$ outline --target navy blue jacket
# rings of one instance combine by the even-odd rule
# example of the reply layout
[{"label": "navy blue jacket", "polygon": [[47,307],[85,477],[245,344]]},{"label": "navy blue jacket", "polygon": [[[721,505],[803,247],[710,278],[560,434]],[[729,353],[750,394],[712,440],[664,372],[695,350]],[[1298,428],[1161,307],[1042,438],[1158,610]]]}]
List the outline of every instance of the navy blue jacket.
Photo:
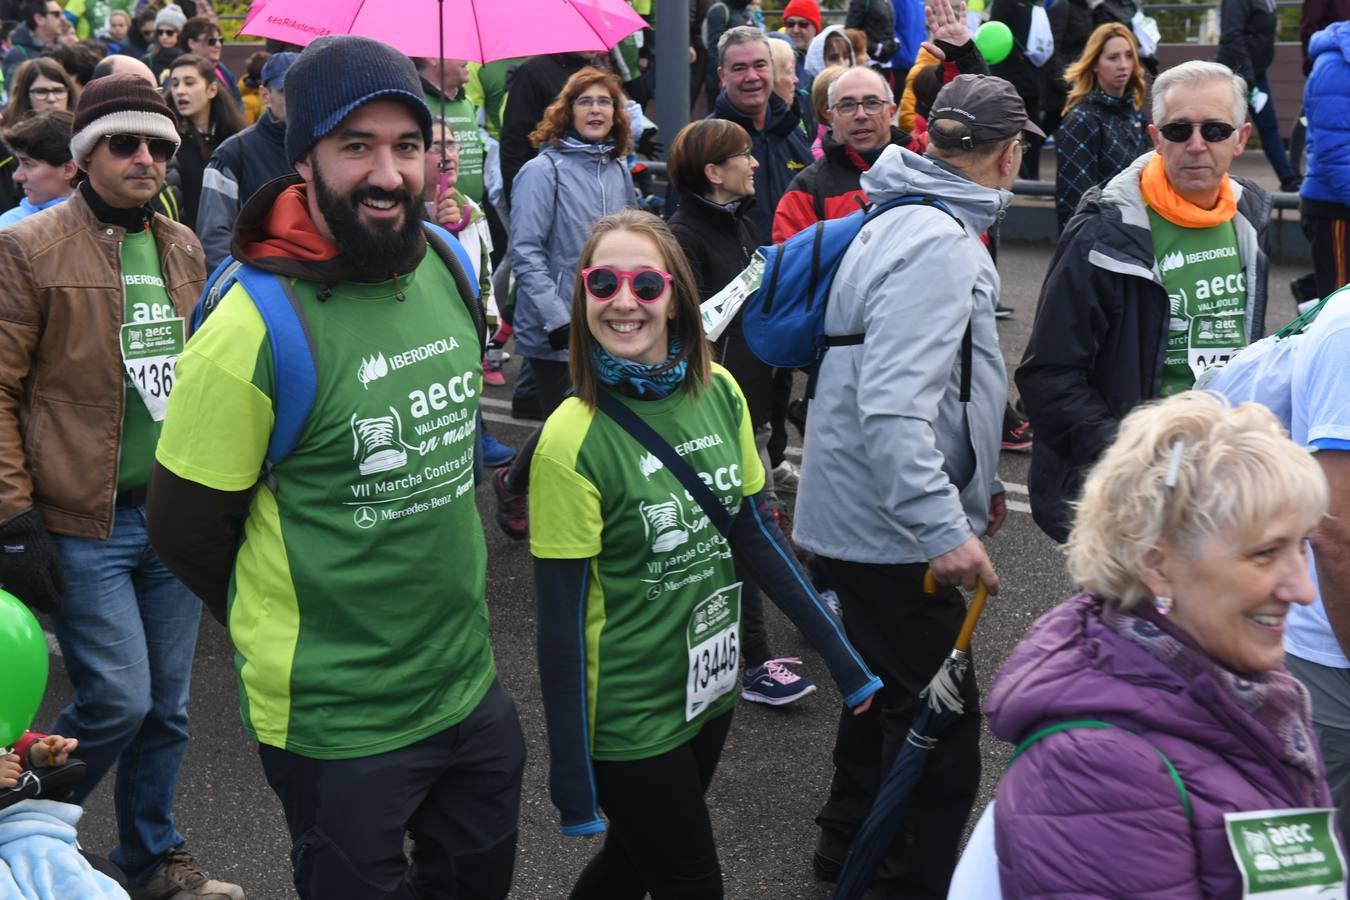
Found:
[{"label": "navy blue jacket", "polygon": [[752,154],[760,165],[755,175],[756,203],[750,214],[756,226],[762,244],[772,244],[772,220],[779,201],[796,175],[812,163],[811,138],[803,127],[799,113],[776,95],[771,94],[764,129],[757,130],[752,120],[734,107],[723,90],[718,96],[709,118],[725,119],[741,125],[752,137]]},{"label": "navy blue jacket", "polygon": [[205,254],[208,271],[230,254],[233,228],[242,205],[261,187],[276,178],[294,173],[285,153],[286,123],[275,119],[266,109],[258,122],[225,140],[215,150],[202,176],[202,185],[194,224]]}]

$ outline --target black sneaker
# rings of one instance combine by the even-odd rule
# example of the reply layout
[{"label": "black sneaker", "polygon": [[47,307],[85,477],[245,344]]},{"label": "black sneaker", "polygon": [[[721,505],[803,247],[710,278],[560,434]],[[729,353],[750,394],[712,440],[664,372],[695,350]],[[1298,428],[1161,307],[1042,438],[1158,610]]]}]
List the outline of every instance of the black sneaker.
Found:
[{"label": "black sneaker", "polygon": [[1026,451],[1031,448],[1034,438],[1033,428],[1028,420],[1022,419],[1005,426],[1002,437],[1001,446],[1002,450],[1019,451]]},{"label": "black sneaker", "polygon": [[1013,308],[1005,306],[1000,303],[995,306],[995,319],[1003,319],[1010,318],[1014,312]]}]

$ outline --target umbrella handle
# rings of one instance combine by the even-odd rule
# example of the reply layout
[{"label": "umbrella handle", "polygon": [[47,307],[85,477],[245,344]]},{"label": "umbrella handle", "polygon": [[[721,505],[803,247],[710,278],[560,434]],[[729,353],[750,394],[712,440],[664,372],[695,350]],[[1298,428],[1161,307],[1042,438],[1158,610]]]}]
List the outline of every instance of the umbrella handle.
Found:
[{"label": "umbrella handle", "polygon": [[[982,579],[977,579],[974,595],[954,645],[954,649],[963,653],[968,653],[977,623],[984,609],[988,594],[988,590]],[[930,568],[925,574],[923,586],[926,593],[937,593],[936,577]]]}]

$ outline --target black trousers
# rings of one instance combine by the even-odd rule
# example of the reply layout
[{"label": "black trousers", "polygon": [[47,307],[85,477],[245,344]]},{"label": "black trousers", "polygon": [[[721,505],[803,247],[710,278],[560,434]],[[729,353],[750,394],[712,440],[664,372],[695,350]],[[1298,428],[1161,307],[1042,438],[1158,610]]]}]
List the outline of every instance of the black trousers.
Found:
[{"label": "black trousers", "polygon": [[651,900],[720,900],[724,896],[721,872],[714,842],[710,815],[703,797],[714,774],[732,719],[731,710],[706,724],[694,739],[659,756],[636,761],[594,763],[598,800],[610,823],[602,849],[587,865],[570,896],[573,900],[639,900],[650,893]]},{"label": "black trousers", "polygon": [[1303,213],[1301,217],[1301,227],[1310,242],[1314,267],[1317,297],[1322,298],[1350,282],[1350,223],[1345,219],[1324,217]]},{"label": "black trousers", "polygon": [[[840,600],[846,635],[884,686],[863,716],[842,708],[833,756],[835,769],[828,799],[815,819],[820,829],[817,851],[827,859],[842,863],[883,779],[899,751],[920,703],[919,696],[949,653],[965,614],[965,602],[954,588],[942,588],[935,596],[923,593],[924,564],[904,565],[861,564],[817,557]],[[881,865],[874,888],[876,897],[944,900],[958,856],[959,843],[980,782],[980,729],[979,698],[972,670],[964,685],[965,713],[955,721],[928,755],[923,774],[910,795],[903,827]]]},{"label": "black trousers", "polygon": [[[513,701],[496,681],[475,710],[462,723],[407,747],[369,757],[323,761],[260,744],[264,774],[284,809],[291,838],[294,883],[300,900],[498,900],[509,893],[516,849],[521,783],[525,754],[524,740]],[[404,833],[412,837],[411,861],[404,855]]]},{"label": "black trousers", "polygon": [[[538,394],[545,419],[555,411],[572,389],[567,361],[546,360],[532,357],[529,361],[534,372]],[[504,478],[507,488],[514,493],[523,494],[528,492],[530,468],[542,428],[540,425],[519,449]]]}]

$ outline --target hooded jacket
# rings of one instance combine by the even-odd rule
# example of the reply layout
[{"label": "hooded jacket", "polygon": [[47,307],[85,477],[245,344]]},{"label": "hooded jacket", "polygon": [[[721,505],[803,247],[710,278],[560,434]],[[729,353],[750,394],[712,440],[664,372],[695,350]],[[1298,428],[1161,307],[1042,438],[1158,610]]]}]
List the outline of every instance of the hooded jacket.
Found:
[{"label": "hooded jacket", "polygon": [[751,151],[759,166],[755,174],[755,205],[751,212],[762,244],[771,243],[773,218],[779,201],[796,175],[813,163],[809,134],[802,128],[799,113],[774,94],[770,93],[768,112],[763,129],[757,129],[752,119],[739,111],[731,102],[726,92],[721,91],[708,118],[724,119],[740,125],[751,135]]},{"label": "hooded jacket", "polygon": [[845,27],[863,30],[866,35],[869,55],[873,64],[889,67],[899,45],[896,38],[894,10],[889,0],[850,0],[846,16]]},{"label": "hooded jacket", "polygon": [[[863,344],[830,348],[821,361],[815,402],[808,417],[794,532],[796,544],[830,558],[864,563],[893,564],[925,562],[986,531],[990,498],[1003,490],[997,476],[1002,418],[1007,399],[1007,380],[994,320],[1000,280],[980,237],[1012,201],[1011,192],[980,186],[938,161],[890,146],[860,182],[874,204],[914,194],[940,199],[961,222],[939,209],[923,205],[903,206],[885,213],[863,228],[845,253],[831,288],[824,324],[825,335],[865,334]],[[960,400],[962,338],[969,324],[973,343],[969,403]]]},{"label": "hooded jacket", "polygon": [[845,40],[848,48],[850,66],[857,64],[852,42],[847,38],[842,25],[834,24],[826,27],[813,38],[809,44],[803,60],[803,64],[808,84],[827,67],[824,56],[826,40],[830,34],[837,33]]},{"label": "hooded jacket", "polygon": [[[1243,897],[1241,874],[1229,849],[1223,817],[1228,812],[1332,806],[1323,774],[1314,785],[1280,756],[1281,740],[1243,708],[1208,673],[1189,681],[1102,623],[1102,600],[1086,593],[1065,601],[1039,620],[996,676],[984,707],[994,736],[1015,744],[1051,723],[1088,719],[1106,721],[1120,728],[1068,730],[1047,736],[1028,748],[1006,771],[997,789],[995,815],[1000,879],[1004,898],[1148,897],[1160,900]],[[1190,797],[1195,825],[1191,825],[1158,750],[1173,763]],[[1316,746],[1308,710],[1304,707],[1302,739]]]},{"label": "hooded jacket", "polygon": [[1072,216],[1081,198],[1089,189],[1114,177],[1150,147],[1141,111],[1135,108],[1132,96],[1117,98],[1099,89],[1095,89],[1071,109],[1055,134],[1056,170],[1056,209],[1058,224],[1061,231]]},{"label": "hooded jacket", "polygon": [[[1114,439],[1119,421],[1137,404],[1160,396],[1169,322],[1169,300],[1156,264],[1148,213],[1139,187],[1140,173],[1155,154],[1147,152],[1103,187],[1090,189],[1059,240],[1040,297],[1028,347],[1014,377],[1036,434],[1029,476],[1029,492],[1034,520],[1051,538],[1066,541],[1072,518],[1069,503],[1076,498],[1086,471]],[[1238,209],[1233,221],[1247,288],[1245,324],[1249,342],[1264,336],[1268,266],[1266,234],[1272,201],[1256,184],[1230,175]]]},{"label": "hooded jacket", "polygon": [[1314,35],[1309,45],[1309,55],[1314,61],[1312,72],[1305,85],[1304,108],[1307,124],[1307,160],[1305,177],[1300,190],[1300,210],[1306,214],[1341,219],[1350,218],[1350,102],[1350,29],[1350,22],[1337,22]]},{"label": "hooded jacket", "polygon": [[519,353],[528,358],[567,360],[567,350],[551,347],[549,335],[570,323],[572,297],[581,251],[592,225],[601,217],[633,205],[635,199],[631,175],[625,163],[614,158],[611,144],[588,144],[567,137],[558,144],[549,143],[519,171],[513,193],[509,248],[512,270],[516,278],[515,335]]},{"label": "hooded jacket", "polygon": [[[824,155],[795,177],[779,202],[773,221],[772,241],[779,243],[819,221],[843,217],[865,206],[869,200],[860,185],[861,177],[872,165],[855,150],[827,135],[823,142]],[[920,149],[918,141],[891,125],[889,145],[899,146],[917,153]]]},{"label": "hooded jacket", "polygon": [[228,255],[235,221],[243,204],[258,190],[272,180],[293,173],[294,169],[286,157],[285,146],[286,123],[265,110],[258,122],[225,140],[215,150],[203,175],[196,222],[196,230],[203,244],[209,271]]},{"label": "hooded jacket", "polygon": [[1245,79],[1249,90],[1255,86],[1254,81],[1266,73],[1274,59],[1277,20],[1274,0],[1223,0],[1220,9],[1220,40],[1215,60],[1225,65]]},{"label": "hooded jacket", "polygon": [[29,21],[18,25],[11,34],[10,42],[11,48],[4,57],[3,66],[4,84],[13,86],[14,82],[14,75],[19,66],[28,59],[41,56],[48,45],[34,36]]}]

